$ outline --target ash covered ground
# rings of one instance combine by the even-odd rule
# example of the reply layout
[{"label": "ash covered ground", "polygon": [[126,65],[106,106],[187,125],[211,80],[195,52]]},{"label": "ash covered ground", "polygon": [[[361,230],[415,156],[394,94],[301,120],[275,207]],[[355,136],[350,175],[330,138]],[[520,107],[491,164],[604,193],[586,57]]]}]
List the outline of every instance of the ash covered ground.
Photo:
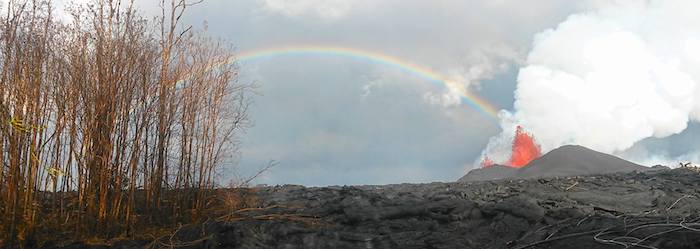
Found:
[{"label": "ash covered ground", "polygon": [[184,226],[171,236],[163,237],[156,241],[117,241],[108,246],[91,246],[76,244],[62,248],[144,248],[305,248],[700,248],[700,172],[691,168],[640,172],[616,173],[600,175],[488,181],[374,186],[308,187],[290,185],[249,189],[243,190],[257,199],[256,207],[235,211],[201,224]]}]

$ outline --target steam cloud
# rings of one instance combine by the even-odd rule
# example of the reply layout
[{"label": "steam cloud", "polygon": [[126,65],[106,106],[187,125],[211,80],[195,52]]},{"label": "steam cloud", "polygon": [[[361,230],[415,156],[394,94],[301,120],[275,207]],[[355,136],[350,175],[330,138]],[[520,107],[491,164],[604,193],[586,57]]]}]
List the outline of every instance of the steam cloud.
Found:
[{"label": "steam cloud", "polygon": [[606,153],[616,153],[628,149],[640,140],[650,137],[665,137],[682,132],[690,122],[700,121],[700,15],[696,14],[700,6],[700,1],[693,0],[681,1],[627,1],[602,7],[594,11],[572,15],[554,29],[547,30],[536,35],[525,65],[519,71],[513,114],[503,110],[500,117],[503,133],[492,139],[483,154],[498,162],[506,161],[510,153],[510,145],[516,125],[521,125],[534,134],[544,153],[565,144],[578,144]]},{"label": "steam cloud", "polygon": [[447,90],[442,93],[427,92],[423,97],[428,103],[445,107],[453,107],[462,105],[461,99],[462,93],[467,89],[471,87],[480,88],[479,83],[483,80],[490,79],[495,75],[508,69],[508,64],[518,59],[518,52],[508,46],[501,44],[494,44],[492,46],[472,51],[465,62],[470,66],[463,68],[452,69],[448,72],[442,74],[447,76]]}]

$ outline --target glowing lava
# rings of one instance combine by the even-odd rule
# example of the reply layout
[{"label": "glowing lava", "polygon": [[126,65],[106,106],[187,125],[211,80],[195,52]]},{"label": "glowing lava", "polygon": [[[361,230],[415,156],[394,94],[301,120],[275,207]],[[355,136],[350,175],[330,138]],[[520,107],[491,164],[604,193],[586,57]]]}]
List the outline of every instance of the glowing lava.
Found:
[{"label": "glowing lava", "polygon": [[[541,156],[541,148],[536,142],[533,136],[525,131],[521,126],[517,126],[514,139],[512,145],[512,150],[511,157],[506,164],[511,167],[516,168],[520,168],[526,165],[531,161]],[[483,168],[488,168],[494,165],[494,161],[487,156],[486,155],[480,165],[482,169]]]},{"label": "glowing lava", "polygon": [[493,160],[491,160],[487,155],[480,164],[481,168],[488,168],[494,165],[495,164]]},{"label": "glowing lava", "polygon": [[516,132],[512,146],[512,151],[511,158],[507,164],[513,167],[518,168],[522,167],[526,165],[531,161],[541,156],[541,151],[540,146],[536,144],[533,136],[524,131],[521,126],[517,126]]}]

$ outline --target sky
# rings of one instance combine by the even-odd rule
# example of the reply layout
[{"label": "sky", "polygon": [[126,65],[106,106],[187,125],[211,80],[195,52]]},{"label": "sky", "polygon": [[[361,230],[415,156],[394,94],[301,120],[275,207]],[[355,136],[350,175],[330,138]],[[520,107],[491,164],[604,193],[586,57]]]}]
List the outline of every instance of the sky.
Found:
[{"label": "sky", "polygon": [[[526,66],[536,40],[543,31],[555,28],[573,14],[595,11],[610,3],[603,1],[538,0],[534,1],[503,0],[485,1],[363,0],[352,1],[340,0],[207,0],[190,8],[183,21],[200,29],[206,27],[208,34],[231,43],[240,55],[254,54],[258,51],[291,47],[329,47],[351,49],[376,56],[372,58],[330,52],[277,54],[239,61],[240,81],[254,83],[258,86],[250,114],[252,125],[240,138],[240,154],[233,163],[227,164],[221,174],[222,181],[251,175],[272,160],[278,164],[254,180],[255,184],[300,184],[309,186],[441,182],[454,181],[473,168],[490,142],[507,128],[502,118],[486,113],[458,98],[461,87],[504,113],[520,113],[515,110],[520,69]],[[667,159],[699,150],[700,126],[691,122],[688,128],[665,137],[644,138],[616,154],[650,164],[650,153]],[[433,73],[437,80],[414,70],[376,60],[376,57],[390,57],[399,62]],[[138,2],[145,13],[156,13],[153,2]],[[459,87],[448,87],[441,80],[455,82]]]}]

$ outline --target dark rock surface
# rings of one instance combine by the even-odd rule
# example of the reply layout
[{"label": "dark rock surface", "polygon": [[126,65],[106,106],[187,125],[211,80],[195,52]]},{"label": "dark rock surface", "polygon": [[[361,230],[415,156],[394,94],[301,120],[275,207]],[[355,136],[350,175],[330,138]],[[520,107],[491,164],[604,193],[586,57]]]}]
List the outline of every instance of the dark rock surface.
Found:
[{"label": "dark rock surface", "polygon": [[[259,207],[235,211],[226,216],[214,218],[202,224],[185,226],[172,236],[164,237],[155,242],[137,244],[121,242],[121,248],[220,248],[440,248],[626,248],[700,248],[700,173],[689,169],[677,169],[644,172],[618,173],[606,175],[472,182],[310,188],[291,185],[251,189],[260,199]],[[68,248],[91,248],[85,246]]]},{"label": "dark rock surface", "polygon": [[656,170],[660,168],[650,168],[633,163],[612,155],[602,153],[577,145],[566,145],[553,150],[529,163],[521,168],[511,168],[507,166],[495,165],[491,167],[482,169],[474,169],[457,181],[485,181],[499,179],[523,179],[562,176],[576,176],[639,171]]},{"label": "dark rock surface", "polygon": [[516,175],[518,169],[509,166],[496,164],[491,166],[487,168],[480,168],[474,169],[470,171],[465,175],[458,180],[460,182],[485,181],[496,180],[510,178]]}]

